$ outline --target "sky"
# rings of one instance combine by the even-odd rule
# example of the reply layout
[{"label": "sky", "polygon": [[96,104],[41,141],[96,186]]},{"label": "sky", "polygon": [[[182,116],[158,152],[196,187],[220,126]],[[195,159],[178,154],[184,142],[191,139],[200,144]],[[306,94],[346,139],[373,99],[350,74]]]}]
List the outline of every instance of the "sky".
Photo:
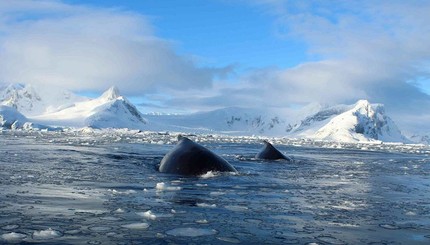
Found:
[{"label": "sky", "polygon": [[350,104],[360,99],[367,99],[372,103],[383,103],[390,115],[402,127],[430,132],[430,79],[430,50],[427,45],[430,41],[430,1],[410,0],[342,1],[234,0],[184,0],[180,1],[168,0],[117,1],[109,0],[15,0],[0,0],[0,81],[10,83],[30,83],[35,85],[62,87],[83,95],[96,96],[111,86],[115,86],[144,112],[156,111],[167,112],[189,112],[235,106],[246,107],[258,107],[287,112],[314,103],[327,104]]}]

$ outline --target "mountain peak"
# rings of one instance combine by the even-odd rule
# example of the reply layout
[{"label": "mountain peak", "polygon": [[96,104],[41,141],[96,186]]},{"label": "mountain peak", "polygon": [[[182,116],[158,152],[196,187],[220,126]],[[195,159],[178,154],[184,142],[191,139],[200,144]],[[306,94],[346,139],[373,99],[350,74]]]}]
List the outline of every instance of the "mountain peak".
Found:
[{"label": "mountain peak", "polygon": [[368,100],[362,99],[363,100],[359,100],[355,103],[354,108],[366,108],[372,105],[370,103]]},{"label": "mountain peak", "polygon": [[111,87],[106,91],[102,94],[100,98],[108,100],[112,100],[116,99],[121,96],[119,91],[117,87],[113,86]]},{"label": "mountain peak", "polygon": [[352,109],[331,118],[329,122],[319,129],[315,134],[315,138],[336,141],[352,142],[363,141],[372,141],[376,140],[394,142],[407,142],[406,138],[401,133],[393,121],[386,115],[383,104],[371,104],[366,100],[360,100],[351,107]]}]

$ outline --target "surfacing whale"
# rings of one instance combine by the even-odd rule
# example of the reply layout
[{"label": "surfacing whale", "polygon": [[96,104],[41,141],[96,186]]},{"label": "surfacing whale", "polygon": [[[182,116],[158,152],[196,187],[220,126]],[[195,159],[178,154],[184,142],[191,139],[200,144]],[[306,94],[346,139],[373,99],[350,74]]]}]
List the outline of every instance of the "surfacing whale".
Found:
[{"label": "surfacing whale", "polygon": [[162,158],[159,168],[159,172],[186,175],[201,175],[207,173],[208,171],[231,172],[237,172],[237,170],[225,160],[221,157],[215,154],[206,148],[194,142],[186,137],[178,136],[178,144]]},{"label": "surfacing whale", "polygon": [[291,159],[285,156],[270,143],[266,140],[264,140],[264,146],[259,153],[256,154],[255,158],[259,159],[268,160],[286,160],[290,161]]}]

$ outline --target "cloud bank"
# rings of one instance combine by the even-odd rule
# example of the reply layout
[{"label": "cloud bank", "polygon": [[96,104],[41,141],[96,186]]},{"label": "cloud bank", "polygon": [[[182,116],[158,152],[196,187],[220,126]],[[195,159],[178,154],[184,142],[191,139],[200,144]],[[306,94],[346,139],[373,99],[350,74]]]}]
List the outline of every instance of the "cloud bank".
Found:
[{"label": "cloud bank", "polygon": [[60,86],[76,91],[101,91],[112,85],[118,86],[122,92],[132,95],[137,95],[141,93],[166,89],[211,88],[214,77],[223,72],[229,72],[222,69],[200,67],[189,57],[177,54],[171,42],[157,37],[154,32],[151,24],[146,17],[135,13],[119,9],[98,8],[80,5],[71,5],[57,1],[44,0],[38,1],[24,0],[20,1],[0,1],[0,80],[9,83],[19,82],[47,86],[51,85]]},{"label": "cloud bank", "polygon": [[[385,103],[388,112],[403,126],[423,125],[422,120],[428,120],[427,114],[430,108],[430,96],[420,89],[419,83],[430,83],[430,50],[427,45],[430,41],[430,1],[315,1],[257,0],[253,3],[265,13],[274,17],[275,36],[287,40],[300,40],[308,46],[309,60],[295,67],[263,69],[252,71],[240,78],[241,87],[232,86],[217,95],[218,101],[238,101],[248,103],[254,99],[255,104],[269,107],[276,106],[280,107],[315,102],[332,104],[341,103],[352,103],[359,99],[367,99],[374,103]],[[201,102],[210,104],[211,100],[206,99]]]}]

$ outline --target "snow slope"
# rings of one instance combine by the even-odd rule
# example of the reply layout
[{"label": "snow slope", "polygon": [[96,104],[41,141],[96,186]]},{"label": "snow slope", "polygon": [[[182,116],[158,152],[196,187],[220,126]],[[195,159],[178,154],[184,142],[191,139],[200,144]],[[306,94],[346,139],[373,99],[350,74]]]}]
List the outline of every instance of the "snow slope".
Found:
[{"label": "snow slope", "polygon": [[61,130],[61,128],[57,128],[44,125],[35,123],[28,119],[14,108],[9,106],[0,105],[0,129],[10,129],[15,130],[19,129],[30,130],[47,130],[51,131],[56,130]]},{"label": "snow slope", "polygon": [[24,115],[29,116],[39,115],[45,113],[54,112],[73,105],[74,103],[88,100],[88,99],[74,94],[68,91],[59,88],[49,87],[44,88],[42,87],[35,87],[31,85],[13,84],[0,84],[0,105],[6,105],[14,108]]},{"label": "snow slope", "polygon": [[406,137],[409,139],[413,142],[416,143],[421,144],[425,144],[430,145],[430,135],[413,134],[413,135]]},{"label": "snow slope", "polygon": [[86,101],[76,103],[69,107],[61,110],[32,117],[35,121],[47,124],[60,126],[79,127],[108,128],[120,128],[143,129],[146,127],[146,121],[138,110],[124,97],[120,95],[118,90],[114,87],[111,87],[98,98]]},{"label": "snow slope", "polygon": [[348,142],[365,142],[377,140],[388,142],[409,142],[401,133],[393,121],[386,114],[383,105],[379,104],[371,104],[366,100],[360,100],[350,109],[340,114],[330,118],[329,122],[315,132],[310,138],[333,141]]},{"label": "snow slope", "polygon": [[254,134],[273,135],[284,135],[286,132],[286,123],[281,117],[269,112],[262,110],[234,107],[205,112],[201,112],[185,115],[145,115],[149,122],[147,127],[151,130],[162,131],[179,131],[197,133],[215,133],[215,132],[234,135],[250,135]]},{"label": "snow slope", "polygon": [[320,106],[319,109],[310,114],[302,113],[307,116],[299,122],[295,124],[288,129],[289,135],[299,138],[306,138],[314,134],[322,127],[328,123],[330,119],[348,110],[352,106],[344,105],[337,105],[335,106]]}]

